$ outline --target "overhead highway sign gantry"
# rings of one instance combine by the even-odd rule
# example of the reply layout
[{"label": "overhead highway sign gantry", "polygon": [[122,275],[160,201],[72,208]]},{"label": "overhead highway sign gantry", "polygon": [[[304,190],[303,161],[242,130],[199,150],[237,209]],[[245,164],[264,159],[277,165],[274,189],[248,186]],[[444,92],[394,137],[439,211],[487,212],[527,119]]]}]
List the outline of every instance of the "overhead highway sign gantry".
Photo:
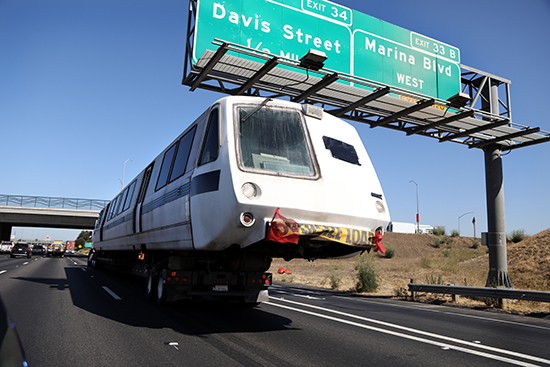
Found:
[{"label": "overhead highway sign gantry", "polygon": [[[328,1],[298,0],[229,0],[222,2],[210,0],[190,0],[184,69],[182,84],[190,86],[191,91],[200,88],[231,95],[254,95],[322,105],[326,112],[342,118],[367,124],[372,128],[381,127],[402,131],[409,135],[420,135],[436,139],[440,142],[448,141],[483,150],[485,158],[489,260],[488,286],[512,287],[507,268],[502,162],[502,152],[550,141],[550,133],[537,127],[525,126],[512,121],[510,81],[462,64],[458,48],[380,20]],[[305,62],[305,54],[325,55],[319,68]]]}]

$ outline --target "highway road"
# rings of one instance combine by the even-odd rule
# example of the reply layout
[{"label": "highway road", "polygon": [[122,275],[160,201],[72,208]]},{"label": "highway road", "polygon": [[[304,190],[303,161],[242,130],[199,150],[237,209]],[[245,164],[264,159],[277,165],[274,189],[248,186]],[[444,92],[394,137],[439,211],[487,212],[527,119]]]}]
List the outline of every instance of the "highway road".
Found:
[{"label": "highway road", "polygon": [[86,258],[78,257],[54,258],[33,257],[12,259],[0,254],[0,293],[17,328],[30,366],[312,366],[433,366],[452,365],[457,366],[550,365],[550,320],[501,313],[398,301],[385,298],[367,297],[282,283],[275,284],[270,291],[270,301],[252,309],[210,302],[185,304],[161,307],[145,299],[143,285],[136,279],[105,271],[86,268]]}]

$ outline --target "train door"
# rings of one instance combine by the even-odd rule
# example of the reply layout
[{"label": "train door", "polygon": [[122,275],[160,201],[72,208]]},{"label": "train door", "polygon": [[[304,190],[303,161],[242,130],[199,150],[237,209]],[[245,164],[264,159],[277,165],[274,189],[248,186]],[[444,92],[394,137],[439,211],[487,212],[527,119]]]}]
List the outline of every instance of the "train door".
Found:
[{"label": "train door", "polygon": [[153,164],[152,164],[146,168],[140,188],[136,205],[134,209],[133,218],[134,218],[133,229],[134,233],[138,233],[141,232],[141,212],[142,206],[150,180],[153,168]]}]

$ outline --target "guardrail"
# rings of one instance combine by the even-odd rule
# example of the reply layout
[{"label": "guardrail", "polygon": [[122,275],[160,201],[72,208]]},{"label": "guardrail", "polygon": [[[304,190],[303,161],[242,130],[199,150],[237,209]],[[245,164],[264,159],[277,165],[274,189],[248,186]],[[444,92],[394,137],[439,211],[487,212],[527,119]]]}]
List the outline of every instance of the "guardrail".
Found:
[{"label": "guardrail", "polygon": [[550,302],[550,292],[512,289],[501,288],[479,287],[456,286],[452,285],[439,285],[425,284],[409,283],[408,286],[410,292],[418,292],[437,293],[458,295],[496,298],[507,299],[514,299],[543,302]]},{"label": "guardrail", "polygon": [[29,207],[54,208],[84,209],[95,210],[101,210],[108,204],[109,200],[104,200],[71,198],[49,197],[27,196],[0,195],[0,205],[8,206]]}]

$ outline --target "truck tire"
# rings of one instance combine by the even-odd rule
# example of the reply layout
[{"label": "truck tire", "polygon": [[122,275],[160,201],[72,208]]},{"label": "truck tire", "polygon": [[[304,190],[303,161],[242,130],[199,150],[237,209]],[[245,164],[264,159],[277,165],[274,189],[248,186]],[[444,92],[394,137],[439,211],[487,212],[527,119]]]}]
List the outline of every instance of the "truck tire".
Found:
[{"label": "truck tire", "polygon": [[162,275],[159,275],[158,278],[157,282],[156,297],[157,304],[161,305],[162,306],[166,304],[166,285],[164,279]]},{"label": "truck tire", "polygon": [[96,269],[96,252],[92,251],[91,250],[88,256],[88,260],[87,263],[88,267],[90,267],[94,269]]},{"label": "truck tire", "polygon": [[155,272],[152,268],[147,276],[146,291],[146,297],[148,300],[152,300],[155,298],[156,294],[157,277],[156,278]]}]

